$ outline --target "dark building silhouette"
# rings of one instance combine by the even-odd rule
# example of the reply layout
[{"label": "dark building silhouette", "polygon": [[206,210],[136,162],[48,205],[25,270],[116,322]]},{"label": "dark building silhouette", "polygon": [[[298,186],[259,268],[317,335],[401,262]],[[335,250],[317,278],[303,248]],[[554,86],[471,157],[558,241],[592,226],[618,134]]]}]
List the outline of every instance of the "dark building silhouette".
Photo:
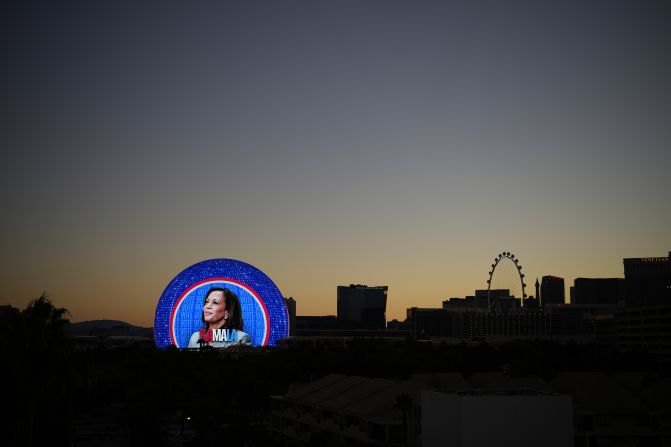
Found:
[{"label": "dark building silhouette", "polygon": [[412,334],[415,338],[432,337],[449,337],[460,336],[463,332],[463,319],[460,314],[446,309],[436,308],[420,308],[414,307],[407,310],[407,321],[410,323]]},{"label": "dark building silhouette", "polygon": [[386,306],[388,286],[381,286],[369,287],[365,285],[357,284],[352,284],[348,286],[337,286],[337,316],[338,320],[354,323],[358,324],[361,328],[375,328],[382,329],[386,327]]},{"label": "dark building silhouette", "polygon": [[347,328],[340,322],[339,322],[336,316],[330,315],[324,316],[296,316],[296,328],[298,333],[303,330],[331,330]]},{"label": "dark building silhouette", "polygon": [[627,307],[635,307],[671,304],[671,251],[667,257],[629,258],[623,258],[625,278],[625,298]]},{"label": "dark building silhouette", "polygon": [[512,313],[520,310],[521,304],[521,300],[510,294],[510,289],[491,289],[489,292],[485,289],[475,290],[475,295],[462,298],[458,298],[454,297],[442,302],[442,308],[448,310],[459,312],[482,312],[489,313],[490,308],[489,301],[491,301],[491,308],[498,313]]},{"label": "dark building silhouette", "polygon": [[540,298],[542,306],[546,306],[550,304],[565,304],[565,298],[564,279],[560,277],[548,275],[542,277]]},{"label": "dark building silhouette", "polygon": [[510,289],[492,289],[490,290],[483,289],[479,290],[475,290],[475,297],[486,302],[489,296],[489,309],[490,309],[499,313],[513,313],[519,310],[521,306],[521,300],[510,294]]},{"label": "dark building silhouette", "polygon": [[555,392],[572,396],[574,405],[574,443],[575,447],[612,446],[667,446],[671,427],[667,421],[669,416],[668,391],[668,382],[640,373],[616,373],[608,376],[602,372],[572,372],[560,372],[548,383]]},{"label": "dark building silhouette", "polygon": [[620,351],[644,351],[665,358],[667,362],[671,357],[671,304],[662,306],[636,307],[620,308],[602,312],[596,316],[596,338],[599,343],[615,345]]},{"label": "dark building silhouette", "polygon": [[551,324],[551,332],[553,336],[587,338],[594,339],[595,333],[595,316],[605,309],[612,309],[610,305],[587,304],[549,304],[544,309],[544,314],[550,318]]},{"label": "dark building silhouette", "polygon": [[287,298],[284,298],[287,309],[289,326],[289,335],[292,336],[296,335],[296,301],[291,297]]},{"label": "dark building silhouette", "polygon": [[551,324],[551,315],[540,312],[531,312],[503,314],[480,312],[467,312],[436,308],[409,308],[407,312],[407,321],[411,327],[412,335],[417,338],[455,337],[462,338],[485,337],[525,337],[529,336],[540,337],[550,336],[552,331]]},{"label": "dark building silhouette", "polygon": [[525,310],[527,311],[536,310],[540,308],[540,300],[535,298],[534,296],[529,296],[523,300],[523,305]]},{"label": "dark building silhouette", "polygon": [[462,314],[462,321],[461,325],[463,332],[459,335],[467,338],[480,337],[545,337],[550,335],[552,330],[550,316],[544,313],[536,312],[532,313],[502,314],[490,314],[474,313]]},{"label": "dark building silhouette", "polygon": [[623,304],[624,300],[625,286],[625,280],[621,278],[575,278],[574,285],[571,289],[571,304],[588,305],[605,305],[607,304],[615,306]]},{"label": "dark building silhouette", "polygon": [[335,316],[296,316],[296,332],[292,337],[281,341],[280,346],[288,347],[289,346],[306,345],[324,347],[330,346],[339,347],[347,347],[355,340],[365,339],[370,340],[375,340],[381,343],[396,342],[405,340],[411,336],[410,330],[406,329],[406,325],[398,322],[394,328],[367,328],[359,321],[350,321],[340,320]]},{"label": "dark building silhouette", "polygon": [[478,296],[467,296],[463,298],[457,297],[453,297],[443,301],[442,304],[443,309],[456,312],[488,312],[488,302],[486,294],[484,297]]},{"label": "dark building silhouette", "polygon": [[390,320],[392,321],[387,322],[387,328],[385,328],[389,331],[411,331],[412,327],[411,328],[410,320],[406,318],[406,320],[402,321],[400,321],[396,319]]}]

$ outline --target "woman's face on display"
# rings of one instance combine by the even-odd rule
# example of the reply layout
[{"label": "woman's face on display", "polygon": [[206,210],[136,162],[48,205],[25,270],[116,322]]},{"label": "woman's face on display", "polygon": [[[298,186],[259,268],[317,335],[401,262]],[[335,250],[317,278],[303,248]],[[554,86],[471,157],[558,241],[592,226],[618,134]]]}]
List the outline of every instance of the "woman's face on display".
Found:
[{"label": "woman's face on display", "polygon": [[204,302],[203,313],[203,319],[210,327],[217,326],[224,321],[224,319],[227,315],[225,300],[223,291],[212,291],[206,298]]}]

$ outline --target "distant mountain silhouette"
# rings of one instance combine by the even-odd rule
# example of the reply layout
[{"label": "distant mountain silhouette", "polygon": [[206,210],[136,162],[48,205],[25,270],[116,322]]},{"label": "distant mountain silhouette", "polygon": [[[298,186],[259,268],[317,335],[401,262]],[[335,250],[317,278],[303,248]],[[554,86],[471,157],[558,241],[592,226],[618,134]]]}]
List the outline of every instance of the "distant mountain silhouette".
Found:
[{"label": "distant mountain silhouette", "polygon": [[153,337],[153,328],[147,328],[131,325],[123,321],[115,320],[92,320],[75,323],[71,323],[65,327],[65,331],[66,335],[71,337],[80,336],[130,336]]}]

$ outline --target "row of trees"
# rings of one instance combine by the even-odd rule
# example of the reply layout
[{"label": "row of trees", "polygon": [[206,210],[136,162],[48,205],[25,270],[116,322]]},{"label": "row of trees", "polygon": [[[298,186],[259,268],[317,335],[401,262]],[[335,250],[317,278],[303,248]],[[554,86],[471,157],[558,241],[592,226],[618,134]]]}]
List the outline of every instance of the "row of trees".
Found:
[{"label": "row of trees", "polygon": [[0,352],[3,362],[2,375],[3,393],[7,398],[8,417],[3,418],[4,429],[3,434],[9,441],[9,445],[28,446],[51,443],[55,445],[66,444],[70,438],[72,405],[71,392],[70,347],[64,335],[64,328],[69,323],[67,310],[53,305],[44,292],[40,297],[30,302],[23,311],[7,305],[0,307]]}]

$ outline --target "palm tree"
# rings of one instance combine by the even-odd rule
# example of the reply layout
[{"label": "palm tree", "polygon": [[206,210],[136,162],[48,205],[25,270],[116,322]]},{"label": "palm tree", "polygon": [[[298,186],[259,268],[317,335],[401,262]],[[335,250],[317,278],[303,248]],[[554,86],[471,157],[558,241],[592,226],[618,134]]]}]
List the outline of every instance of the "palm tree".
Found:
[{"label": "palm tree", "polygon": [[20,316],[20,324],[14,340],[19,345],[18,380],[25,382],[23,389],[28,391],[22,396],[24,413],[20,416],[23,420],[18,429],[24,432],[19,436],[25,445],[32,446],[35,441],[37,409],[55,410],[69,422],[69,396],[67,392],[69,379],[68,348],[65,338],[64,329],[69,322],[68,317],[69,313],[66,309],[55,307],[44,292],[41,296],[30,302]]},{"label": "palm tree", "polygon": [[69,312],[64,308],[56,308],[48,298],[46,292],[43,292],[41,296],[30,302],[26,308],[22,313],[25,349],[32,352],[58,357],[64,354],[64,331],[65,327],[69,322]]}]

